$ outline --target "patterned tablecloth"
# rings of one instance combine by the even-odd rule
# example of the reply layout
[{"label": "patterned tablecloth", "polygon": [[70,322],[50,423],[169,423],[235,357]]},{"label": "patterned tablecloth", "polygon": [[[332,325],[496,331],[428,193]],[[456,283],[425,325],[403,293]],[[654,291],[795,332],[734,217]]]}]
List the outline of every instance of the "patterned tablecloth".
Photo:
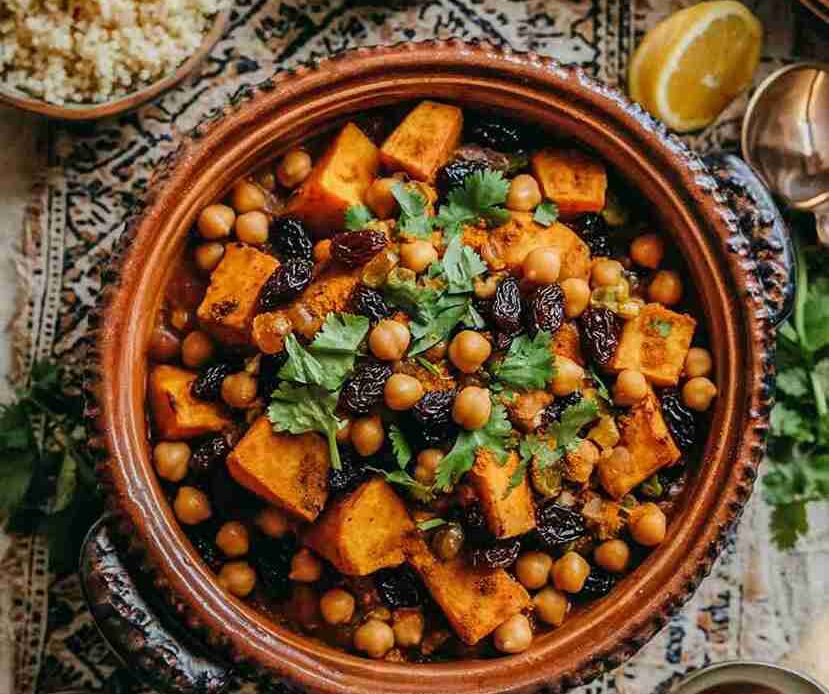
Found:
[{"label": "patterned tablecloth", "polygon": [[[175,148],[178,134],[189,130],[209,111],[276,71],[357,46],[449,37],[484,40],[519,50],[530,50],[578,64],[608,83],[621,83],[633,48],[646,29],[688,1],[666,0],[417,0],[409,3],[330,0],[237,0],[227,35],[217,46],[198,77],[135,114],[89,126],[50,126],[49,163],[26,226],[24,248],[28,266],[15,334],[20,368],[23,373],[34,358],[52,355],[75,370],[84,360],[89,317],[99,292],[101,271],[120,232],[127,209],[142,197],[154,165]],[[779,660],[829,602],[829,523],[826,516],[814,519],[814,532],[798,551],[782,556],[768,545],[768,509],[756,494],[716,568],[689,603],[637,657],[580,692],[642,694],[660,691],[688,669],[735,657]],[[76,687],[94,691],[133,691],[128,679],[99,637],[82,603],[77,576],[49,576],[47,550],[40,539],[16,538],[0,569],[0,660],[10,653],[15,694],[50,693]],[[760,15],[768,32],[758,80],[792,58],[803,45],[794,29],[795,3],[769,0],[747,3]],[[746,96],[735,101],[713,126],[689,139],[701,151],[734,145]]]}]

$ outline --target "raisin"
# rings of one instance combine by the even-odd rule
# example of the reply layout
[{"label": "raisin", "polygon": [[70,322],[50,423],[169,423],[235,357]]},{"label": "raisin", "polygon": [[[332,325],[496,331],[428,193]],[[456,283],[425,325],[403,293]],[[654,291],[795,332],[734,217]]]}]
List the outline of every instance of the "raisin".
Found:
[{"label": "raisin", "polygon": [[510,152],[522,151],[530,145],[530,132],[526,125],[504,118],[488,116],[486,117],[472,118],[470,125],[465,129],[466,140],[501,151]]},{"label": "raisin", "polygon": [[405,565],[394,569],[381,569],[374,574],[375,586],[382,601],[392,609],[417,607],[425,601],[425,591],[417,574],[410,568]]},{"label": "raisin", "polygon": [[369,318],[372,323],[377,322],[392,315],[394,311],[389,307],[381,293],[375,289],[364,285],[359,285],[355,290],[351,299],[354,311],[358,314]]},{"label": "raisin", "polygon": [[564,294],[562,288],[556,283],[540,286],[534,294],[528,313],[529,331],[534,334],[543,330],[553,336],[560,329],[565,319],[564,306]]},{"label": "raisin", "polygon": [[210,365],[201,370],[198,376],[191,384],[191,393],[194,398],[205,401],[215,401],[219,399],[221,394],[221,386],[225,377],[232,373],[233,367],[227,362]]},{"label": "raisin", "polygon": [[486,547],[480,547],[473,550],[471,554],[471,558],[473,566],[493,569],[510,567],[517,559],[521,549],[521,543],[519,539],[514,538],[497,541],[493,545]]},{"label": "raisin", "polygon": [[272,538],[259,534],[255,540],[256,551],[251,557],[260,584],[271,599],[278,600],[285,600],[290,593],[291,583],[288,577],[292,558],[298,547],[294,536],[286,535],[280,538]]},{"label": "raisin", "polygon": [[192,454],[189,463],[191,469],[198,474],[205,474],[211,472],[215,466],[223,462],[232,449],[225,437],[221,435],[216,435],[203,442]]},{"label": "raisin", "polygon": [[348,267],[357,267],[369,261],[387,245],[387,238],[383,232],[370,229],[338,233],[332,238],[331,249],[331,257],[336,261]]},{"label": "raisin", "polygon": [[490,314],[498,332],[511,336],[518,334],[522,327],[522,305],[519,285],[517,279],[511,276],[505,278],[497,285],[493,301],[490,308]]},{"label": "raisin", "polygon": [[486,522],[480,503],[476,501],[472,501],[463,505],[457,506],[452,509],[450,513],[450,519],[458,522],[462,526],[465,538],[469,545],[478,547],[489,545],[493,542],[493,537],[488,528]]},{"label": "raisin", "polygon": [[692,447],[696,441],[697,429],[695,415],[682,402],[679,392],[673,388],[668,388],[661,391],[659,395],[662,409],[662,415],[669,430],[679,448],[684,451]]},{"label": "raisin", "polygon": [[582,392],[576,391],[565,396],[557,397],[553,402],[546,406],[542,414],[542,425],[547,426],[555,422],[559,422],[565,409],[581,401],[582,397]]},{"label": "raisin", "polygon": [[300,259],[288,259],[274,271],[262,287],[259,297],[259,312],[272,311],[281,305],[295,298],[310,284],[313,274],[313,264],[310,260]]},{"label": "raisin", "polygon": [[216,532],[214,524],[204,523],[197,526],[191,526],[186,529],[187,536],[198,553],[202,558],[209,568],[215,572],[219,570],[223,562],[222,556],[214,540]]},{"label": "raisin", "polygon": [[621,328],[617,315],[605,307],[588,308],[580,317],[582,344],[594,363],[602,367],[606,366],[612,359],[618,346]]},{"label": "raisin", "polygon": [[536,531],[546,546],[553,548],[577,540],[585,534],[585,525],[581,515],[569,508],[553,503],[549,503],[537,509],[536,514]]},{"label": "raisin", "polygon": [[485,170],[487,167],[485,162],[477,160],[457,159],[450,162],[438,170],[435,183],[437,191],[441,199],[445,199],[450,191],[453,189],[462,187],[466,178],[475,172]]},{"label": "raisin", "polygon": [[276,217],[269,226],[269,238],[272,245],[282,259],[297,259],[310,260],[312,256],[313,246],[310,238],[301,220],[293,217]]},{"label": "raisin", "polygon": [[339,402],[342,407],[351,413],[357,415],[364,415],[369,413],[373,407],[381,402],[383,398],[385,384],[393,372],[392,367],[387,363],[375,361],[367,361],[357,367],[355,371],[342,388]]},{"label": "raisin", "polygon": [[215,465],[210,473],[209,492],[211,499],[211,505],[218,515],[224,518],[251,518],[262,509],[263,503],[258,497],[235,481],[228,471],[226,465]]},{"label": "raisin", "polygon": [[340,447],[341,468],[339,470],[329,467],[328,487],[331,494],[340,494],[351,490],[357,486],[367,475],[369,471],[363,462],[350,447]]},{"label": "raisin", "polygon": [[414,423],[414,428],[424,447],[442,445],[447,443],[453,438],[456,431],[456,426],[452,418],[451,412],[456,394],[454,390],[439,390],[426,393],[409,412]]},{"label": "raisin", "polygon": [[507,351],[510,347],[515,336],[501,331],[497,331],[493,333],[492,342],[493,348],[497,351]]},{"label": "raisin", "polygon": [[615,579],[611,574],[596,566],[591,566],[590,572],[586,579],[580,592],[578,597],[596,598],[601,597],[609,593],[615,584]]},{"label": "raisin", "polygon": [[613,255],[610,243],[607,225],[603,216],[596,213],[587,213],[573,220],[570,224],[585,242],[588,246],[592,255],[596,256],[609,257]]},{"label": "raisin", "polygon": [[259,362],[259,368],[257,380],[257,392],[259,396],[269,400],[272,394],[277,387],[280,380],[278,374],[288,357],[287,352],[282,352],[274,354],[261,354]]}]

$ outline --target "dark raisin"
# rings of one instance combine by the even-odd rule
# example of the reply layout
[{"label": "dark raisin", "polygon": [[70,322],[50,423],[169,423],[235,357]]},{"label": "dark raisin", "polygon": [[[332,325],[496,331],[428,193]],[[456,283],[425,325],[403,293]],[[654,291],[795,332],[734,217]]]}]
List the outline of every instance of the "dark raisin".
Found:
[{"label": "dark raisin", "polygon": [[462,159],[457,159],[450,162],[438,170],[435,183],[437,191],[441,199],[445,199],[451,189],[462,187],[466,178],[475,172],[485,170],[487,167],[483,161]]},{"label": "dark raisin", "polygon": [[197,377],[191,384],[191,393],[194,398],[206,401],[215,401],[219,399],[221,394],[221,386],[225,377],[232,373],[233,368],[231,364],[224,362],[223,363],[213,364],[202,369]]},{"label": "dark raisin", "polygon": [[586,531],[584,521],[580,514],[569,508],[553,503],[549,503],[537,509],[536,514],[536,530],[540,538],[548,547],[553,548],[578,539],[584,535]]},{"label": "dark raisin", "polygon": [[365,285],[359,285],[355,290],[351,299],[354,311],[358,314],[369,318],[371,322],[377,322],[384,318],[388,317],[394,313],[393,309],[387,304],[382,294],[377,290]]},{"label": "dark raisin", "polygon": [[578,597],[595,598],[602,597],[610,592],[615,583],[615,578],[611,574],[596,566],[591,566],[590,572],[586,579],[580,592]]},{"label": "dark raisin", "polygon": [[258,497],[234,480],[228,471],[226,465],[214,465],[210,475],[209,491],[211,499],[211,506],[219,516],[230,519],[241,518],[252,518],[261,510],[263,503]]},{"label": "dark raisin", "polygon": [[509,119],[490,116],[473,118],[465,129],[465,139],[472,142],[501,151],[514,152],[523,150],[530,145],[530,129],[525,125]]},{"label": "dark raisin", "polygon": [[581,401],[583,394],[579,391],[575,391],[565,396],[557,397],[553,402],[546,406],[542,414],[542,425],[547,426],[555,422],[559,422],[565,409]]},{"label": "dark raisin", "polygon": [[189,463],[191,470],[198,474],[205,474],[211,472],[215,466],[223,462],[232,449],[225,437],[221,435],[216,435],[203,442],[192,454]]},{"label": "dark raisin", "polygon": [[696,441],[697,429],[695,415],[682,402],[679,392],[673,388],[668,388],[661,391],[659,395],[662,409],[662,415],[669,430],[679,448],[684,451],[690,449]]},{"label": "dark raisin", "polygon": [[216,529],[214,524],[207,523],[203,523],[197,526],[189,526],[185,531],[188,537],[196,550],[211,570],[218,571],[223,563],[223,559],[221,553],[215,543],[215,539]]},{"label": "dark raisin", "polygon": [[499,331],[493,332],[492,342],[493,348],[497,351],[507,351],[510,347],[513,340],[516,336],[514,335]]},{"label": "dark raisin", "polygon": [[456,429],[451,412],[456,394],[454,390],[437,390],[426,393],[409,412],[414,423],[414,428],[424,446],[436,446],[448,443],[454,436]]},{"label": "dark raisin", "polygon": [[604,217],[596,213],[587,213],[573,220],[569,223],[573,228],[582,238],[588,246],[593,256],[611,257],[613,254],[609,239],[608,229]]},{"label": "dark raisin", "polygon": [[328,487],[331,494],[340,494],[351,490],[357,486],[370,472],[364,463],[364,460],[358,457],[355,451],[349,447],[340,447],[341,468],[339,470],[329,467]]},{"label": "dark raisin", "polygon": [[560,329],[565,319],[564,306],[564,294],[559,284],[554,283],[539,287],[536,291],[531,302],[528,313],[528,328],[533,334],[543,330],[553,336]]},{"label": "dark raisin", "polygon": [[380,231],[368,229],[358,231],[342,232],[333,236],[331,246],[331,258],[348,267],[357,267],[369,261],[387,245],[387,237]]},{"label": "dark raisin", "polygon": [[405,565],[394,569],[381,569],[374,574],[374,583],[382,601],[392,609],[416,607],[424,602],[425,592],[421,582],[415,571]]},{"label": "dark raisin", "polygon": [[285,600],[290,593],[291,583],[288,577],[292,558],[298,546],[293,536],[287,535],[280,538],[272,538],[259,534],[255,539],[254,543],[256,550],[251,556],[252,562],[257,574],[259,583],[270,598],[276,600]]},{"label": "dark raisin", "polygon": [[471,558],[473,566],[495,569],[500,568],[506,568],[512,565],[518,558],[521,548],[521,543],[519,539],[514,538],[499,541],[487,547],[479,547],[473,550],[471,554]]},{"label": "dark raisin", "polygon": [[510,336],[518,334],[522,327],[522,305],[521,296],[517,279],[511,276],[505,278],[497,285],[490,312],[493,321],[498,331]]},{"label": "dark raisin", "polygon": [[462,526],[466,542],[471,546],[484,546],[491,545],[494,539],[487,526],[480,503],[476,501],[474,501],[454,507],[450,512],[450,519],[458,522]]},{"label": "dark raisin", "polygon": [[615,313],[606,308],[601,307],[591,308],[586,309],[580,317],[581,335],[582,344],[592,360],[598,365],[604,367],[610,362],[614,355],[618,346],[621,328],[619,320]]},{"label": "dark raisin", "polygon": [[383,398],[384,388],[386,382],[393,372],[391,366],[387,363],[376,361],[366,361],[357,367],[352,375],[344,385],[342,389],[339,401],[341,407],[353,414],[360,415],[368,414],[374,406],[381,402]]},{"label": "dark raisin", "polygon": [[288,259],[275,270],[262,287],[259,297],[259,312],[272,311],[281,305],[295,298],[310,284],[313,276],[313,264],[310,260],[300,259]]},{"label": "dark raisin", "polygon": [[273,247],[283,260],[290,259],[296,259],[311,260],[313,247],[311,240],[301,220],[293,217],[276,217],[269,226],[269,239]]},{"label": "dark raisin", "polygon": [[279,381],[278,373],[289,357],[285,351],[275,354],[263,354],[260,356],[259,365],[257,393],[261,397],[269,399],[278,385]]}]

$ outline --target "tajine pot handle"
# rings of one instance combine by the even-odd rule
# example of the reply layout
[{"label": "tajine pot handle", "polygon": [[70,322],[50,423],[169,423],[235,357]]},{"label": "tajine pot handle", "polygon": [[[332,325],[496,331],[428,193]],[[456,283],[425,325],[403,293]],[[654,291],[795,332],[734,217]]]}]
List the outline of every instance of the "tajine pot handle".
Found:
[{"label": "tajine pot handle", "polygon": [[764,296],[771,323],[776,327],[788,317],[792,309],[795,295],[796,257],[790,231],[770,192],[746,162],[736,155],[724,152],[707,155],[704,159],[726,197],[731,208],[737,217],[739,230],[749,243],[764,289]]},{"label": "tajine pot handle", "polygon": [[229,668],[213,660],[204,647],[194,643],[170,617],[165,615],[165,608],[153,595],[152,585],[136,567],[127,565],[112,540],[107,525],[107,518],[102,518],[91,528],[82,546],[80,562],[80,578],[87,603],[98,628],[111,648],[123,661],[137,679],[154,690],[166,694],[218,694],[226,689],[232,678]]}]

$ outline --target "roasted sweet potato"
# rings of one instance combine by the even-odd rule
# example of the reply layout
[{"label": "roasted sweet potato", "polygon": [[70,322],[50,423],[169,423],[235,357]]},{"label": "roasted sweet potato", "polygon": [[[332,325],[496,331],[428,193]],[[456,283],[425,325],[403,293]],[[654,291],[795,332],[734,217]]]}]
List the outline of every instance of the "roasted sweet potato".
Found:
[{"label": "roasted sweet potato", "polygon": [[388,172],[403,171],[416,180],[432,182],[438,169],[448,161],[459,142],[463,124],[463,117],[461,109],[454,106],[428,101],[423,101],[413,109],[385,141],[381,148],[381,161]]},{"label": "roasted sweet potato", "polygon": [[562,217],[570,217],[589,212],[599,212],[604,208],[607,179],[605,168],[601,161],[579,150],[559,149],[544,149],[534,154],[531,158],[532,171],[539,182],[544,196],[555,202]]},{"label": "roasted sweet potato", "polygon": [[645,305],[637,317],[626,322],[617,350],[610,364],[611,369],[618,372],[624,369],[640,370],[654,385],[661,386],[676,385],[683,368],[697,322],[688,315],[676,313],[658,303]]},{"label": "roasted sweet potato", "polygon": [[578,328],[573,322],[565,322],[552,338],[550,347],[553,355],[567,358],[582,366],[586,365],[581,346],[581,340]]},{"label": "roasted sweet potato", "polygon": [[228,471],[237,482],[259,496],[301,520],[314,521],[326,502],[330,461],[327,442],[322,436],[311,432],[298,435],[274,432],[268,417],[262,416],[256,420],[227,458]]},{"label": "roasted sweet potato", "polygon": [[317,236],[328,236],[344,228],[344,215],[349,206],[363,203],[363,195],[375,178],[379,164],[379,150],[369,138],[353,123],[348,123],[339,133],[323,156],[318,160],[309,176],[286,206],[286,213],[300,218]]},{"label": "roasted sweet potato", "polygon": [[652,391],[638,404],[630,408],[629,413],[619,419],[621,438],[620,445],[626,447],[631,455],[627,465],[618,465],[607,453],[601,457],[598,466],[599,478],[604,489],[612,496],[619,499],[660,469],[676,462],[681,454],[674,442],[662,416],[660,406]]},{"label": "roasted sweet potato", "polygon": [[418,533],[413,533],[405,538],[404,549],[407,560],[418,572],[436,603],[441,607],[449,622],[461,640],[471,645],[476,643],[489,634],[508,618],[529,606],[530,598],[525,589],[502,569],[477,568],[472,566],[465,557],[460,556],[445,562],[438,560]]},{"label": "roasted sweet potato", "polygon": [[156,434],[159,439],[174,440],[190,438],[213,432],[218,432],[231,424],[231,420],[220,405],[199,400],[191,396],[191,385],[198,375],[193,372],[169,365],[159,365],[152,369],[149,379],[149,396]]},{"label": "roasted sweet potato", "polygon": [[323,515],[304,535],[304,543],[329,561],[343,574],[354,576],[364,576],[382,568],[397,566],[404,561],[402,545],[403,537],[414,528],[404,503],[397,495],[389,484],[380,478],[373,478],[362,484],[354,491],[328,507]]},{"label": "roasted sweet potato", "polygon": [[490,531],[498,538],[505,538],[523,534],[535,527],[535,510],[526,474],[517,486],[510,490],[510,481],[519,464],[519,458],[516,452],[511,452],[507,460],[500,464],[494,453],[486,448],[479,448],[475,457],[475,464],[466,477],[475,489]]},{"label": "roasted sweet potato", "polygon": [[261,288],[279,264],[275,258],[246,245],[232,243],[227,245],[221,261],[212,273],[209,287],[197,311],[198,318],[202,326],[223,342],[234,345],[242,345],[249,342],[251,326]]}]

